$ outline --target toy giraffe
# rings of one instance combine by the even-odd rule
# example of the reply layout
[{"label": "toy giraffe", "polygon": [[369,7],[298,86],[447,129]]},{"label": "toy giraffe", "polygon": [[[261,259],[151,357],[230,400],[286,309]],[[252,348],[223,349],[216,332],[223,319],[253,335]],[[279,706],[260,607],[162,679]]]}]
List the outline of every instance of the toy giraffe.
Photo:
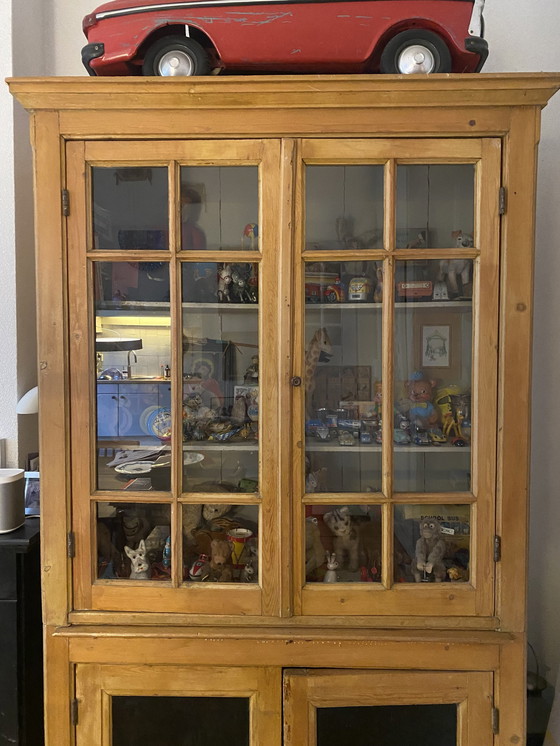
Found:
[{"label": "toy giraffe", "polygon": [[306,402],[306,413],[309,419],[312,414],[312,399],[316,383],[315,379],[316,367],[319,362],[328,362],[332,355],[332,345],[327,330],[323,327],[316,331],[311,340],[306,351],[305,358],[305,380]]}]

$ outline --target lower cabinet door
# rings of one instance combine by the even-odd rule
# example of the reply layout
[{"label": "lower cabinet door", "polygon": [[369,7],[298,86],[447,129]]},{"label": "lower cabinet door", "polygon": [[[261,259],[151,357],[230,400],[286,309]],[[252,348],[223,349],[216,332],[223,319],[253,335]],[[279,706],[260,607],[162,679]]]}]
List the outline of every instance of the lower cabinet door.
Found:
[{"label": "lower cabinet door", "polygon": [[240,746],[281,746],[281,669],[254,668],[117,665],[84,664],[76,666],[76,695],[78,702],[78,721],[76,729],[76,746],[171,746],[213,746],[230,743]]},{"label": "lower cabinet door", "polygon": [[287,669],[284,674],[284,746],[371,746],[376,743],[385,746],[416,746],[424,744],[431,746],[491,746],[493,742],[492,727],[492,702],[493,678],[491,673],[366,671],[303,671]]}]

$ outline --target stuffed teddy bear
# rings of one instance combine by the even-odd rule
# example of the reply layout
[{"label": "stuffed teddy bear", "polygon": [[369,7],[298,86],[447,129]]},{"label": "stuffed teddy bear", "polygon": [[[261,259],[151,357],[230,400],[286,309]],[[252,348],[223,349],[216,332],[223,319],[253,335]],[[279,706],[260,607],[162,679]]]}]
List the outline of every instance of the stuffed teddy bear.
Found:
[{"label": "stuffed teddy bear", "polygon": [[433,394],[437,381],[428,379],[422,371],[416,371],[406,383],[407,399],[401,403],[401,407],[407,415],[410,422],[422,429],[428,429],[436,425],[438,421],[438,412],[432,401]]},{"label": "stuffed teddy bear", "polygon": [[210,566],[209,575],[202,579],[204,580],[223,583],[226,582],[231,582],[233,578],[233,570],[230,562],[231,558],[232,546],[230,542],[224,539],[212,539],[210,546]]}]

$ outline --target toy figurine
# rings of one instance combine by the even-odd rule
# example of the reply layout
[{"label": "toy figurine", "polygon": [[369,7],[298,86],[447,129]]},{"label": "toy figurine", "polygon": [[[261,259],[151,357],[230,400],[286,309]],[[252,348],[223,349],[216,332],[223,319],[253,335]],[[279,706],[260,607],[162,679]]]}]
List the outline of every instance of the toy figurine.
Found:
[{"label": "toy figurine", "polygon": [[194,561],[189,570],[189,579],[195,581],[199,581],[207,577],[210,571],[209,562],[209,558],[207,554],[201,553],[198,558],[198,559]]},{"label": "toy figurine", "polygon": [[248,223],[244,228],[242,236],[242,249],[245,249],[245,245],[246,239],[249,239],[249,246],[250,250],[254,250],[259,235],[258,226],[256,223]]},{"label": "toy figurine", "polygon": [[336,554],[327,551],[326,554],[327,570],[323,579],[323,583],[334,583],[338,581],[338,579],[336,571],[339,565],[336,559]]},{"label": "toy figurine", "polygon": [[248,264],[249,269],[247,270],[244,265],[231,265],[232,290],[232,294],[235,302],[242,303],[254,303],[258,301],[249,283],[251,271],[251,265]]},{"label": "toy figurine", "polygon": [[406,383],[406,387],[408,398],[405,402],[401,402],[401,406],[407,415],[410,422],[418,428],[423,429],[428,429],[438,423],[438,413],[436,408],[432,402],[433,391],[436,385],[436,381],[428,379],[421,371],[416,371]]},{"label": "toy figurine", "polygon": [[309,420],[314,412],[313,401],[313,396],[316,384],[315,377],[316,369],[319,362],[328,362],[332,356],[332,345],[326,328],[322,327],[316,331],[310,341],[305,356],[305,378],[306,400],[306,409]]},{"label": "toy figurine", "polygon": [[244,384],[257,384],[259,375],[259,356],[254,354],[251,358],[251,363],[246,370],[244,376]]},{"label": "toy figurine", "polygon": [[172,537],[168,536],[165,542],[163,552],[163,556],[162,563],[163,567],[167,569],[170,568],[171,562],[171,538]]},{"label": "toy figurine", "polygon": [[232,272],[230,264],[225,264],[218,268],[218,285],[217,296],[219,302],[231,302],[231,297],[230,293],[232,281]]},{"label": "toy figurine", "polygon": [[440,582],[446,578],[446,568],[443,562],[443,558],[446,551],[446,546],[444,538],[442,537],[441,526],[437,519],[430,518],[426,518],[420,521],[420,538],[416,541],[415,558],[416,566],[412,568],[416,582],[426,582],[429,574],[433,573],[436,582]]},{"label": "toy figurine", "polygon": [[128,546],[123,547],[131,562],[131,566],[130,579],[149,579],[149,564],[146,559],[146,551],[145,542],[142,538],[137,549],[132,549]]}]

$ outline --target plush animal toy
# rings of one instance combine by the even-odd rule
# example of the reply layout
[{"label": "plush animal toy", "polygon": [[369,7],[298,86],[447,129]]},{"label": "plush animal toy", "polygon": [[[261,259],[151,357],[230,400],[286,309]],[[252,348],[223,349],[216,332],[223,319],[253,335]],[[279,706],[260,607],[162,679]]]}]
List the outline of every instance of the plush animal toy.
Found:
[{"label": "plush animal toy", "polygon": [[192,545],[195,543],[194,534],[198,527],[200,526],[202,514],[202,505],[198,504],[183,504],[182,523],[182,529],[185,542],[186,545]]},{"label": "plush animal toy", "polygon": [[305,538],[306,560],[306,576],[308,576],[323,564],[324,560],[324,554],[325,550],[321,541],[318,520],[316,517],[307,517],[305,523]]},{"label": "plush animal toy", "polygon": [[440,582],[446,578],[446,568],[443,562],[443,558],[446,552],[446,544],[441,531],[441,526],[437,519],[430,518],[426,518],[420,521],[420,538],[417,540],[415,552],[416,567],[412,569],[416,582],[420,582],[427,579],[425,575],[433,572],[436,582]]},{"label": "plush animal toy", "polygon": [[421,371],[416,371],[412,375],[410,380],[406,382],[406,388],[408,399],[404,404],[404,409],[406,409],[408,415],[408,419],[418,427],[424,429],[428,429],[438,423],[438,412],[432,401],[433,392],[437,381],[428,379]]},{"label": "plush animal toy", "polygon": [[[457,298],[462,295],[465,296],[470,280],[470,272],[472,260],[463,258],[455,259],[442,259],[439,263],[439,270],[436,279],[436,283],[445,282],[447,290],[448,298],[452,300]],[[454,244],[457,248],[472,248],[474,243],[472,236],[462,231],[453,231],[452,236]]]},{"label": "plush animal toy", "polygon": [[128,546],[124,547],[125,552],[131,561],[131,568],[130,579],[149,579],[149,565],[146,559],[146,549],[144,540],[141,540],[137,549],[132,549]]},{"label": "plush animal toy", "polygon": [[327,570],[323,579],[323,583],[334,583],[338,580],[336,571],[339,565],[336,559],[336,554],[327,551],[326,554]]},{"label": "plush animal toy", "polygon": [[210,571],[209,576],[204,579],[215,582],[231,582],[233,578],[233,570],[231,564],[231,558],[232,546],[230,542],[224,539],[212,539],[210,547],[211,554],[210,563]]},{"label": "plush animal toy", "polygon": [[325,513],[323,519],[326,524],[334,536],[334,550],[341,563],[341,568],[347,565],[349,572],[354,572],[358,570],[359,564],[359,539],[348,505],[344,507]]}]

